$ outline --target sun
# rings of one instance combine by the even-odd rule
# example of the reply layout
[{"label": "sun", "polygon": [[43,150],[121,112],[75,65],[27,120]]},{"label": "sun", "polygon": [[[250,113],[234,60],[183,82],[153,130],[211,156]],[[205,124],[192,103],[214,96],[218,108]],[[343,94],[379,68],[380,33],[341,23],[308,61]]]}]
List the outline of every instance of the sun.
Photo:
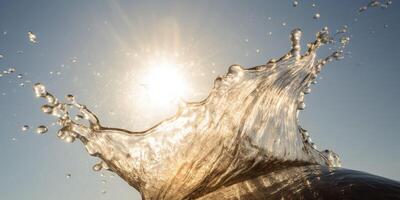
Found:
[{"label": "sun", "polygon": [[186,89],[186,84],[183,76],[179,69],[180,66],[176,63],[171,61],[163,60],[159,60],[161,61],[154,62],[150,65],[146,74],[142,85],[146,88],[146,92],[148,96],[150,101],[153,103],[164,105],[169,103],[179,101],[182,97]]}]

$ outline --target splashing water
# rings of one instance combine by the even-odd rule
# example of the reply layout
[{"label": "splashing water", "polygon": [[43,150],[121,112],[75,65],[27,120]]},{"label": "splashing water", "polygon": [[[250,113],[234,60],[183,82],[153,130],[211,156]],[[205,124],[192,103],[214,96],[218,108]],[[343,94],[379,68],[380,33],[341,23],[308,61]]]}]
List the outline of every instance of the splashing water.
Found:
[{"label": "splashing water", "polygon": [[[341,167],[338,155],[329,150],[318,151],[312,141],[308,132],[299,125],[298,113],[305,108],[304,95],[311,92],[310,86],[315,80],[322,67],[331,60],[340,59],[342,54],[340,49],[324,59],[316,60],[316,51],[321,45],[333,42],[326,27],[323,30],[317,33],[317,38],[302,56],[300,50],[301,29],[294,29],[291,35],[292,49],[280,59],[271,59],[267,64],[245,69],[238,65],[230,66],[227,74],[216,79],[212,90],[207,98],[201,102],[193,103],[182,103],[176,115],[143,132],[133,132],[117,128],[103,127],[97,117],[84,105],[78,103],[73,95],[66,95],[67,102],[63,103],[46,90],[45,85],[38,83],[34,85],[35,96],[46,99],[47,103],[42,106],[42,112],[58,117],[58,123],[61,127],[56,136],[70,143],[78,139],[84,144],[89,154],[101,158],[101,162],[92,167],[96,171],[107,169],[116,173],[131,185],[141,192],[143,199],[191,199],[201,196],[217,189],[228,183],[247,179],[292,166],[318,165],[330,167]],[[70,116],[71,109],[78,109],[80,117]],[[80,121],[83,117],[87,124]]]},{"label": "splashing water", "polygon": [[389,7],[392,3],[392,1],[390,0],[382,1],[374,0],[373,0],[368,3],[368,4],[363,6],[359,8],[358,13],[360,13],[365,11],[369,8],[378,8],[385,9]]}]

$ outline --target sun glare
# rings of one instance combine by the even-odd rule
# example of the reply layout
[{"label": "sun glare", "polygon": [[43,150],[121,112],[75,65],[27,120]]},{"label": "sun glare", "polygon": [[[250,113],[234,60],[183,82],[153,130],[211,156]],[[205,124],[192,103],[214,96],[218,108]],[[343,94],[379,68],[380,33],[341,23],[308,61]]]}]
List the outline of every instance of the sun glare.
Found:
[{"label": "sun glare", "polygon": [[179,73],[179,68],[178,64],[171,62],[164,61],[160,62],[151,65],[149,71],[146,73],[144,83],[149,99],[153,102],[159,104],[166,104],[172,101],[176,101],[180,99],[185,91],[185,82],[181,73]]}]

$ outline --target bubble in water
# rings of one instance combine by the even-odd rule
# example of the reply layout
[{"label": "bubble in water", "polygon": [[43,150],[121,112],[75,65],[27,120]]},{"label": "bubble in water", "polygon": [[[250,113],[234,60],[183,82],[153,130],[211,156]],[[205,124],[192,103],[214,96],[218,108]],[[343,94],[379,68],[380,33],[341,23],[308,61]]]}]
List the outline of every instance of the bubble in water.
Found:
[{"label": "bubble in water", "polygon": [[320,14],[319,13],[315,13],[313,17],[315,19],[319,19],[320,18]]},{"label": "bubble in water", "polygon": [[34,83],[34,90],[36,97],[45,97],[47,92],[46,93],[46,89],[44,85],[40,83],[36,83],[35,85]]},{"label": "bubble in water", "polygon": [[37,37],[32,31],[28,31],[28,37],[29,41],[33,43],[37,43],[38,41],[37,42]]},{"label": "bubble in water", "polygon": [[46,126],[42,125],[41,125],[37,127],[36,132],[39,134],[43,134],[47,132],[48,130],[48,128]]},{"label": "bubble in water", "polygon": [[297,7],[298,5],[298,1],[293,1],[293,5],[292,3],[293,7]]},{"label": "bubble in water", "polygon": [[28,130],[29,130],[30,127],[27,125],[23,125],[21,128],[22,131],[24,132]]}]

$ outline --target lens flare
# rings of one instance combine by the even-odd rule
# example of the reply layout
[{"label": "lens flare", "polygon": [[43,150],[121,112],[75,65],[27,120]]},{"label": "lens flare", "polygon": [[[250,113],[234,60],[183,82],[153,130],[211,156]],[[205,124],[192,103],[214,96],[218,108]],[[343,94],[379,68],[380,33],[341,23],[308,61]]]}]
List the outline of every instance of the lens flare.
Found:
[{"label": "lens flare", "polygon": [[183,95],[186,89],[186,85],[182,75],[178,71],[179,65],[173,62],[163,61],[155,64],[151,64],[150,68],[146,74],[142,84],[145,88],[150,101],[157,104],[167,104],[172,101],[176,101],[180,99]]}]

